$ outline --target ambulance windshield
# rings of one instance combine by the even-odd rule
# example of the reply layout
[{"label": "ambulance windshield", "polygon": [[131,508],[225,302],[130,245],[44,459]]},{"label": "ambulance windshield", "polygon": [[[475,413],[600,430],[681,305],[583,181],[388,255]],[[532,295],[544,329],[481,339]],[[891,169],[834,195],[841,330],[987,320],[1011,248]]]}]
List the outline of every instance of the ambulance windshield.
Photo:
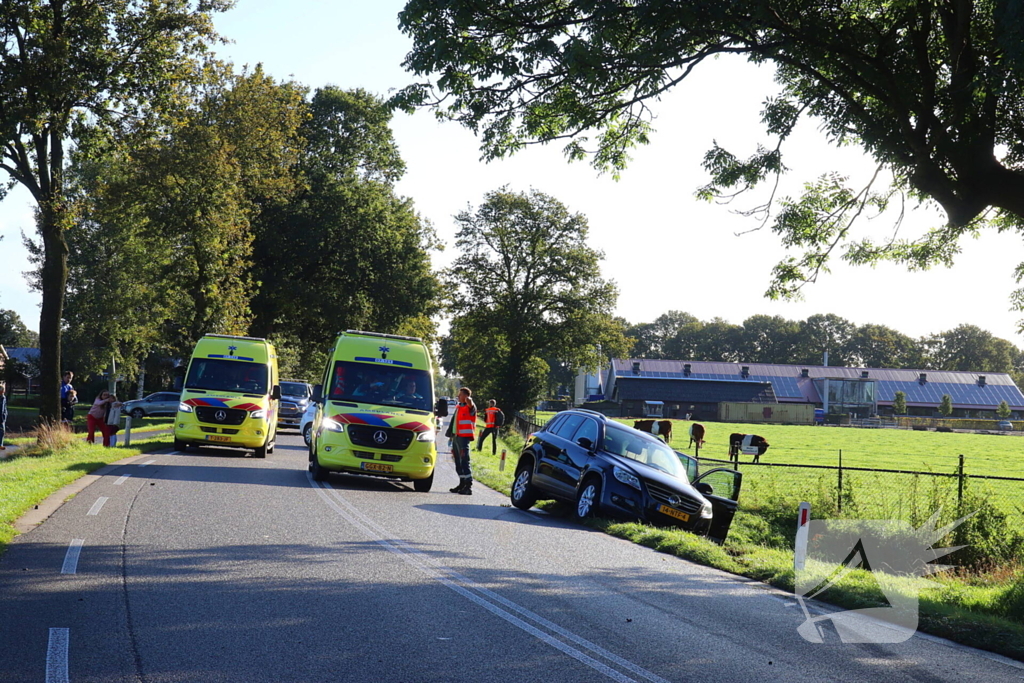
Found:
[{"label": "ambulance windshield", "polygon": [[369,363],[345,361],[336,361],[334,367],[328,396],[330,400],[355,402],[407,408],[417,410],[430,411],[433,404],[432,387],[429,375],[426,371],[380,363]]},{"label": "ambulance windshield", "polygon": [[267,365],[253,362],[203,358],[194,358],[190,364],[185,383],[185,389],[193,389],[264,395],[268,393],[268,370]]}]

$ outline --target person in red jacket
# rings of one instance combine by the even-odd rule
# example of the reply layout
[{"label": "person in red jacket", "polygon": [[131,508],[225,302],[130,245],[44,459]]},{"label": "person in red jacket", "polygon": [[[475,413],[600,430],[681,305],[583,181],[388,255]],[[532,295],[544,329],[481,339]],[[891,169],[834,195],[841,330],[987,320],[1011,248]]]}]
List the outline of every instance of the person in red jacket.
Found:
[{"label": "person in red jacket", "polygon": [[485,428],[481,433],[477,444],[476,451],[480,452],[488,436],[492,437],[492,455],[496,455],[496,438],[498,430],[503,421],[499,416],[502,412],[496,406],[496,401],[492,399],[488,401],[488,407],[485,411]]},{"label": "person in red jacket", "polygon": [[470,462],[470,449],[475,437],[475,427],[477,416],[477,410],[472,398],[472,391],[467,387],[462,387],[458,394],[458,402],[452,419],[454,424],[452,429],[454,450],[453,454],[457,472],[460,478],[460,483],[449,491],[465,495],[471,495],[472,477]]}]

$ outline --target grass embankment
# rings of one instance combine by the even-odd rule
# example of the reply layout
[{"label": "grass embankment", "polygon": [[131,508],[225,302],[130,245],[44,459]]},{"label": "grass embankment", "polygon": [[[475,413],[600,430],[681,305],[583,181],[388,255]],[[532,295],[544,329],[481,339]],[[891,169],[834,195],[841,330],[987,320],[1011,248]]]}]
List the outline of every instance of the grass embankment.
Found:
[{"label": "grass embankment", "polygon": [[[5,444],[10,444],[23,446],[35,443],[37,439],[35,429],[38,419],[39,412],[37,408],[10,406],[9,411]],[[132,434],[145,433],[171,428],[173,424],[173,417],[149,417],[132,420]],[[87,432],[86,410],[76,410],[75,418],[71,425],[75,433],[83,437]],[[122,422],[122,429],[119,433],[119,439],[123,439],[124,430]]]},{"label": "grass embankment", "polygon": [[[597,520],[591,525],[609,534],[681,558],[760,581],[786,591],[794,590],[793,550],[797,504],[809,498],[819,518],[835,516],[835,506],[829,504],[834,491],[822,483],[803,492],[787,485],[786,470],[746,467],[740,507],[724,547],[679,529],[654,527],[646,524]],[[1024,661],[1024,569],[1017,560],[956,573],[948,572],[933,577],[933,584],[919,593],[919,630]],[[983,435],[962,435],[905,431],[855,430],[807,427],[778,427],[779,431],[766,429],[775,425],[704,424],[709,428],[709,444],[704,453],[726,446],[729,432],[759,433],[770,441],[772,462],[792,458],[799,451],[806,460],[815,451],[833,448],[840,443],[849,448],[876,467],[915,469],[941,456],[931,439],[938,437],[945,453],[950,444],[941,440],[945,437],[987,438]],[[490,450],[472,454],[474,478],[494,489],[509,494],[523,440],[512,433],[499,442],[499,457],[491,456]],[[846,609],[888,606],[872,573],[856,570],[828,591],[828,602]],[[1009,459],[1018,440],[992,436],[982,444],[959,442],[952,448],[994,461],[1013,472]],[[688,423],[680,421],[675,426],[672,445],[686,453]],[[865,479],[849,494],[854,502],[858,491],[871,487]],[[568,514],[566,506],[550,505],[546,508],[554,514]],[[501,447],[508,449],[504,472],[499,468]],[[829,456],[826,451],[817,455],[823,460]],[[872,448],[885,448],[874,454]]]},{"label": "grass embankment", "polygon": [[0,498],[0,555],[6,550],[7,546],[17,533],[12,526],[15,521],[50,495],[79,478],[114,461],[171,446],[170,436],[153,437],[140,441],[134,441],[131,447],[104,448],[100,445],[91,445],[68,435],[70,439],[56,443],[54,447],[28,446],[13,452],[0,462],[0,490],[3,494]]}]

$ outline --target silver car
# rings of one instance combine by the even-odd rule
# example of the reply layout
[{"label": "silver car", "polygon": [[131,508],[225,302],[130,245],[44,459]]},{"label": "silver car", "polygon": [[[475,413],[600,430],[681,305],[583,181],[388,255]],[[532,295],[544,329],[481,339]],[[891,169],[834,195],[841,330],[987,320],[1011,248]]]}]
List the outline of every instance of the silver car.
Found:
[{"label": "silver car", "polygon": [[300,427],[302,416],[310,402],[312,395],[312,384],[295,380],[282,380],[280,383],[282,395],[278,415],[278,426]]},{"label": "silver car", "polygon": [[180,399],[180,392],[158,392],[141,399],[124,402],[121,413],[127,414],[136,419],[160,415],[174,416],[177,412]]}]

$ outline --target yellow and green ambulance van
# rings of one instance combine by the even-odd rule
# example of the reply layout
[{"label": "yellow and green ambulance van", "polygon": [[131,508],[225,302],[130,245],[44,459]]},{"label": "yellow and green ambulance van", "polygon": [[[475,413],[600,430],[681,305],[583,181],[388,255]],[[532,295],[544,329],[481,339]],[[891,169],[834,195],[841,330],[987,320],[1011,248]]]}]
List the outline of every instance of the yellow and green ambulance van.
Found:
[{"label": "yellow and green ambulance van", "polygon": [[179,452],[190,446],[224,446],[253,449],[256,458],[263,458],[274,449],[276,441],[277,415],[280,397],[277,357],[274,346],[266,339],[213,334],[207,334],[198,341],[188,366],[174,426],[174,446]]},{"label": "yellow and green ambulance van", "polygon": [[410,481],[417,492],[428,492],[432,486],[436,457],[433,405],[433,367],[427,346],[418,338],[349,330],[340,334],[330,352],[321,385],[314,386],[314,399],[318,404],[309,447],[309,470],[314,480],[323,482],[330,472],[354,473]]}]

